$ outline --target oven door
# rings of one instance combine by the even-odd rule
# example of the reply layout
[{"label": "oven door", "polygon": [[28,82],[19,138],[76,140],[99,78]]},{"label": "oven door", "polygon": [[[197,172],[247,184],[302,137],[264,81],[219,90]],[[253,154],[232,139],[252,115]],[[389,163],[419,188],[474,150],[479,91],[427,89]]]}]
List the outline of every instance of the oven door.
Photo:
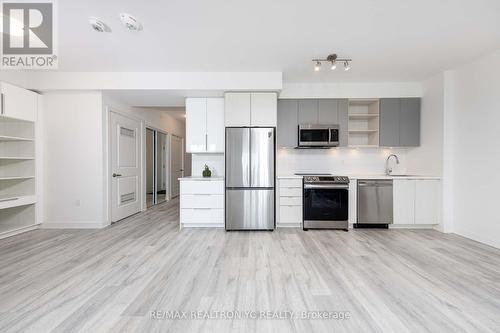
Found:
[{"label": "oven door", "polygon": [[312,128],[308,129],[304,128],[299,128],[299,146],[327,146],[330,144],[329,135],[329,129],[327,128],[320,129],[316,128]]},{"label": "oven door", "polygon": [[304,186],[303,201],[303,215],[304,221],[348,221],[348,185],[324,184],[319,185],[305,184]]}]

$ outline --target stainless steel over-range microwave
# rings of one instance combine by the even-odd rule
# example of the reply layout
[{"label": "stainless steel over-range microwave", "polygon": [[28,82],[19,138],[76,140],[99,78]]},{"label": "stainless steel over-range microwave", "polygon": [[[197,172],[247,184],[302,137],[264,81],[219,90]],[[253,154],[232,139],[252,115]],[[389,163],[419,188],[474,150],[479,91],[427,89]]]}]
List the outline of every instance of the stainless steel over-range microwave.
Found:
[{"label": "stainless steel over-range microwave", "polygon": [[331,125],[303,124],[298,126],[298,147],[335,147],[339,145],[339,125]]}]

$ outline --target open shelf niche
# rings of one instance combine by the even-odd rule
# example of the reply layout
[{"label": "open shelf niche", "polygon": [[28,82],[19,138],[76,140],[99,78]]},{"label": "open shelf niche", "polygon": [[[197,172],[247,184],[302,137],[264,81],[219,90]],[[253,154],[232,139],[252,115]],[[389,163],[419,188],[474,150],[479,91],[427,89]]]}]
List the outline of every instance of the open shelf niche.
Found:
[{"label": "open shelf niche", "polygon": [[349,108],[348,113],[349,117],[348,128],[349,133],[348,138],[348,145],[354,147],[379,147],[379,99],[353,99],[349,101]]},{"label": "open shelf niche", "polygon": [[36,226],[36,194],[35,165],[36,161],[35,156],[35,122],[0,117],[0,238],[8,237]]}]

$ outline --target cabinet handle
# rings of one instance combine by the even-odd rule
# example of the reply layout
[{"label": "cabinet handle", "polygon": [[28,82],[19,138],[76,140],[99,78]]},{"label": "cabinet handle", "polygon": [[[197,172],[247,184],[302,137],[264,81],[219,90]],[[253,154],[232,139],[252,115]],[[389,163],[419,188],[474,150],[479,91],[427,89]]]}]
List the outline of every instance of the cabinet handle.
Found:
[{"label": "cabinet handle", "polygon": [[208,151],[208,134],[205,134],[205,150]]},{"label": "cabinet handle", "polygon": [[194,208],[192,209],[199,210],[211,210],[211,208]]},{"label": "cabinet handle", "polygon": [[0,104],[1,110],[1,114],[3,115],[5,112],[5,105],[4,101],[5,101],[4,93],[1,93],[1,98],[0,96],[1,100],[0,102],[1,106]]}]

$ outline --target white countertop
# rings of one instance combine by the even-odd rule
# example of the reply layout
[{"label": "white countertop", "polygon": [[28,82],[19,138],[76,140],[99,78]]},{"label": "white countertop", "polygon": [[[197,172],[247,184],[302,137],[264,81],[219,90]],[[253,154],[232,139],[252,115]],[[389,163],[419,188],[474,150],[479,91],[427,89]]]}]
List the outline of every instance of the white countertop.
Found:
[{"label": "white countertop", "polygon": [[187,177],[179,178],[179,181],[223,181],[224,179],[224,177],[211,177],[193,176],[189,176]]},{"label": "white countertop", "polygon": [[[394,176],[389,176],[382,174],[341,174],[341,176],[347,176],[351,179],[441,179],[441,177],[435,176],[414,175]],[[304,176],[296,175],[278,175],[277,178],[280,179],[300,179]]]}]

